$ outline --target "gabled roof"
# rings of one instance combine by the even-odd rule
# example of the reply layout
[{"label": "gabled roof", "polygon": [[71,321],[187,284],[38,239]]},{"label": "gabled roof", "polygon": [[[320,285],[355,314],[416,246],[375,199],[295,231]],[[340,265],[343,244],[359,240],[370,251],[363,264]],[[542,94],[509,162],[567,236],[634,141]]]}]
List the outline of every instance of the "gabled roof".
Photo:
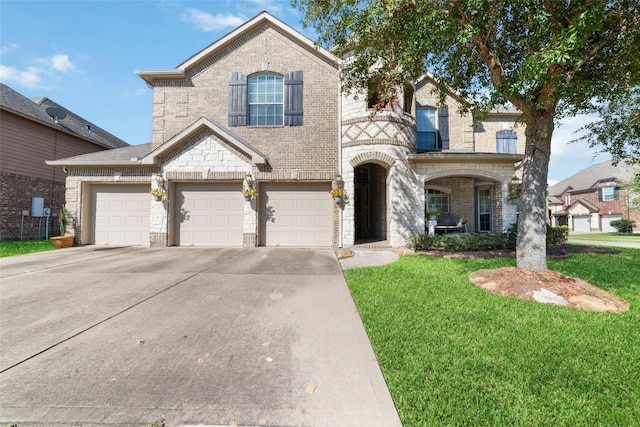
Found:
[{"label": "gabled roof", "polygon": [[318,45],[308,38],[268,13],[264,11],[199,52],[189,58],[174,69],[162,70],[135,71],[135,73],[143,79],[152,87],[156,81],[177,80],[182,80],[186,78],[188,72],[248,34],[260,27],[264,25],[268,25],[294,41],[315,55],[328,63],[333,64],[337,64],[337,58],[329,51]]},{"label": "gabled roof", "polygon": [[587,208],[590,213],[600,212],[600,208],[599,208],[591,203],[584,199],[579,199],[571,205],[572,206],[567,209],[569,212],[573,210],[577,205],[581,205]]},{"label": "gabled roof", "polygon": [[562,205],[563,204],[562,200],[555,196],[549,196],[547,199],[549,204],[558,204]]},{"label": "gabled roof", "polygon": [[151,143],[98,152],[52,161],[47,161],[47,165],[63,167],[94,166],[148,166],[158,164],[159,158],[179,146],[186,141],[204,130],[214,134],[226,143],[247,154],[253,165],[266,164],[269,158],[245,141],[211,120],[203,117],[197,120],[165,143],[153,150]]},{"label": "gabled roof", "polygon": [[203,130],[207,130],[212,132],[222,140],[238,149],[238,150],[247,154],[251,158],[253,165],[263,164],[267,163],[268,159],[264,154],[236,135],[227,130],[212,120],[202,117],[193,123],[182,131],[141,159],[141,164],[155,164],[158,158],[177,147],[183,142]]},{"label": "gabled roof", "polygon": [[[86,140],[106,148],[116,148],[130,146],[126,142],[85,119],[81,117],[46,97],[40,97],[31,99],[27,98],[5,85],[0,83],[0,109],[7,111],[44,125],[59,131],[65,132]],[[59,117],[55,119],[46,110],[53,111],[63,112],[65,117]]]},{"label": "gabled roof", "polygon": [[620,162],[617,166],[614,166],[611,160],[588,167],[579,172],[552,186],[548,187],[548,194],[552,196],[559,196],[568,191],[573,192],[580,192],[596,188],[598,183],[605,180],[628,180],[634,177],[634,167],[624,162]]}]

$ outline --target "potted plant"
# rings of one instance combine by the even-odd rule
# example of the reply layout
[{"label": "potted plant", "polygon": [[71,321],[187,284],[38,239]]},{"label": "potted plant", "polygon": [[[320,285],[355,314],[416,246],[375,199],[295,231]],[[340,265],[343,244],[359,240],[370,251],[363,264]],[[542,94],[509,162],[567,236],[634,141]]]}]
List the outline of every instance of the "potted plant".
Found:
[{"label": "potted plant", "polygon": [[257,196],[257,189],[254,187],[248,187],[244,189],[243,188],[242,193],[245,199],[245,201],[249,201],[253,198]]},{"label": "potted plant", "polygon": [[429,208],[429,209],[427,212],[428,215],[430,220],[433,221],[437,221],[438,217],[441,213],[441,212],[439,209],[435,208]]},{"label": "potted plant", "polygon": [[334,198],[335,203],[339,203],[343,200],[347,200],[347,194],[345,189],[341,187],[332,187],[329,191],[330,195]]},{"label": "potted plant", "polygon": [[52,242],[55,248],[63,248],[72,247],[74,242],[74,235],[66,235],[67,219],[66,214],[65,205],[63,204],[58,214],[58,219],[60,231],[60,235],[50,239]]},{"label": "potted plant", "polygon": [[159,187],[155,188],[153,188],[150,192],[150,193],[155,201],[160,201],[166,196],[166,192],[163,188]]}]

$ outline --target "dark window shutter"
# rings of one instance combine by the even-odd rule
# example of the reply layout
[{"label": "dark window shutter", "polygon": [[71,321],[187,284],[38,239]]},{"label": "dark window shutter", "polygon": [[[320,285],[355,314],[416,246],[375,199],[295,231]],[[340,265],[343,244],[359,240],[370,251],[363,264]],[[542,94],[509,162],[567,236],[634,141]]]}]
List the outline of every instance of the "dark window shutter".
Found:
[{"label": "dark window shutter", "polygon": [[438,137],[440,144],[440,148],[445,149],[450,149],[449,124],[449,119],[448,106],[444,106],[438,109]]},{"label": "dark window shutter", "polygon": [[510,130],[507,129],[496,132],[496,147],[497,153],[517,154],[517,132]]},{"label": "dark window shutter", "polygon": [[284,126],[301,126],[303,123],[303,71],[294,71],[285,74],[284,79]]},{"label": "dark window shutter", "polygon": [[619,191],[620,187],[616,186],[614,189],[614,200],[618,200],[619,198]]},{"label": "dark window shutter", "polygon": [[603,201],[604,197],[603,196],[603,188],[598,188],[597,192],[598,194],[598,201]]},{"label": "dark window shutter", "polygon": [[230,72],[229,83],[229,105],[228,118],[230,127],[243,126],[247,126],[247,76],[244,74],[236,72]]}]

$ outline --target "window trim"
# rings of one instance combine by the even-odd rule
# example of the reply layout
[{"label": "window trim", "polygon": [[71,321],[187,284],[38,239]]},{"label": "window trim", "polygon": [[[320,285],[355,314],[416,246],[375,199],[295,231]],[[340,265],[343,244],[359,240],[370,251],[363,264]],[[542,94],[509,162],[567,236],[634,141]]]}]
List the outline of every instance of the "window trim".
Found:
[{"label": "window trim", "polygon": [[[434,150],[438,150],[442,148],[439,140],[438,133],[438,109],[434,107],[428,106],[420,106],[416,108],[416,127],[417,131],[416,142],[416,148],[417,152],[424,152]],[[433,113],[433,130],[420,130],[419,123],[425,123],[418,118],[422,116],[420,111],[429,111]],[[433,147],[420,147],[420,134],[433,134]]]},{"label": "window trim", "polygon": [[[259,73],[249,77],[247,83],[247,126],[256,127],[256,126],[269,127],[284,126],[284,77],[274,73]],[[279,93],[279,101],[252,101],[252,95],[255,96],[268,98],[278,94],[277,90],[270,91],[266,90],[252,93],[252,85],[260,89],[280,89]],[[264,113],[254,114],[252,110],[256,107],[271,107],[280,108],[280,114],[274,114]],[[279,123],[268,123],[272,118],[278,119]],[[266,123],[255,123],[255,121],[262,118]],[[259,80],[265,80],[263,83]]]}]

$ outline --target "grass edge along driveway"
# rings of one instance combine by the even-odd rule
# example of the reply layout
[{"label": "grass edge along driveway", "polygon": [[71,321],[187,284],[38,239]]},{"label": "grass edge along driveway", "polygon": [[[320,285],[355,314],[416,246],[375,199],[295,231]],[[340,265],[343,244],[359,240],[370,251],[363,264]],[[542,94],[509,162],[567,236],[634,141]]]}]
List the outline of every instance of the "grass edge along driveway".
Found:
[{"label": "grass edge along driveway", "polygon": [[437,258],[420,255],[403,255],[397,263],[386,266],[344,271],[346,278],[404,426],[447,425],[504,425],[517,426],[640,425],[640,249],[622,249],[616,254],[572,254],[569,259],[549,262],[549,268],[584,280],[628,300],[631,304],[630,310],[622,314],[590,312],[494,295],[471,284],[467,278],[472,271],[514,265],[515,261],[507,258],[466,260]]}]

